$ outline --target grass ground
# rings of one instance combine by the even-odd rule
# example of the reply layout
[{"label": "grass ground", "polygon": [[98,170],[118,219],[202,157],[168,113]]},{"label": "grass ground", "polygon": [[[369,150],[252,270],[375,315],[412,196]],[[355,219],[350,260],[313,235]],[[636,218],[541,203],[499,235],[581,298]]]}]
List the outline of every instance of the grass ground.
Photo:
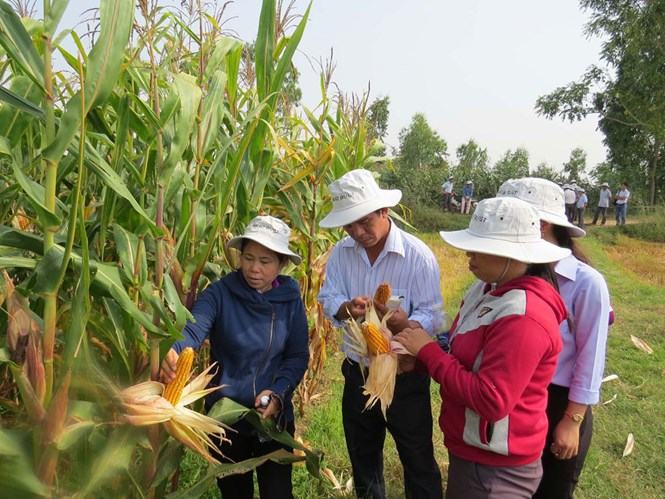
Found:
[{"label": "grass ground", "polygon": [[[582,245],[594,264],[606,276],[617,318],[611,329],[605,374],[617,374],[619,379],[605,384],[601,396],[603,403],[594,408],[595,425],[593,442],[576,496],[581,499],[626,498],[655,499],[665,497],[665,382],[665,292],[663,288],[665,272],[665,245],[645,242],[630,238],[614,227],[591,227]],[[346,453],[341,420],[341,354],[332,352],[327,362],[321,396],[308,409],[305,417],[297,422],[299,433],[308,444],[325,451],[324,467],[329,468],[344,488],[350,476],[350,467]],[[464,255],[446,246],[435,233],[419,235],[435,252],[442,268],[442,290],[447,311],[454,316],[464,290],[471,281]],[[296,466],[294,470],[294,495],[299,498],[330,498],[345,495],[343,490],[336,491],[328,480],[319,481],[309,476],[303,467]],[[403,497],[402,472],[392,439],[387,436],[384,459],[387,490],[390,497]],[[437,425],[434,432],[437,457],[445,481],[447,458]],[[200,472],[200,466],[189,457],[184,463],[183,484],[192,481],[193,475]],[[649,355],[636,348],[630,340],[631,334],[645,340],[655,352]],[[635,449],[629,456],[621,458],[628,433],[634,433]],[[434,420],[438,417],[440,400],[437,386],[432,384],[432,401]],[[207,497],[217,497],[212,489]]]}]

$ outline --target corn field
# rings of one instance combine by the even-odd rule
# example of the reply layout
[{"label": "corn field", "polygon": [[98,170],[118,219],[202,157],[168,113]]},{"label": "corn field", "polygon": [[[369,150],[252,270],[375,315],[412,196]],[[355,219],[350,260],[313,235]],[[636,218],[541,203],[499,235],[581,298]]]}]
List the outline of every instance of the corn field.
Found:
[{"label": "corn field", "polygon": [[[332,64],[321,64],[321,102],[312,109],[293,107],[287,89],[294,55],[308,22],[309,7],[301,16],[274,0],[263,0],[255,42],[248,45],[223,31],[224,7],[195,0],[180,3],[188,16],[150,0],[101,0],[89,34],[58,30],[67,0],[43,0],[43,20],[25,16],[24,3],[0,1],[0,297],[0,404],[0,483],[5,497],[163,497],[177,488],[178,465],[185,448],[157,426],[134,428],[119,417],[118,389],[157,377],[162,356],[179,335],[199,292],[234,266],[234,257],[224,247],[257,214],[266,213],[283,218],[294,229],[294,246],[305,262],[290,273],[299,280],[310,319],[310,368],[298,392],[301,412],[315,392],[331,331],[316,302],[327,249],[339,234],[319,231],[318,222],[327,207],[326,184],[350,169],[371,165],[373,158],[366,134],[366,97],[348,97],[332,89]],[[67,51],[64,40],[72,41],[76,51]]]}]

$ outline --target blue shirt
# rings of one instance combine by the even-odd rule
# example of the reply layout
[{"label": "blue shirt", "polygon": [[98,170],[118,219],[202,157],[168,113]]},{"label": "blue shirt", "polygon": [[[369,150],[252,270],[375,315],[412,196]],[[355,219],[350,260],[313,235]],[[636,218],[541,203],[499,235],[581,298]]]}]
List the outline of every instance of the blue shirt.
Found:
[{"label": "blue shirt", "polygon": [[585,193],[581,193],[578,199],[577,198],[576,207],[579,208],[585,208],[588,202],[588,199]]},{"label": "blue shirt", "polygon": [[473,196],[473,193],[474,189],[472,184],[465,184],[463,188],[463,192],[462,192],[464,197],[468,197],[469,198]]},{"label": "blue shirt", "polygon": [[[391,227],[384,247],[372,266],[364,248],[350,237],[346,237],[333,248],[326,266],[326,278],[317,300],[322,304],[326,317],[332,321],[335,326],[340,327],[344,324],[334,318],[342,304],[357,296],[373,296],[380,283],[387,282],[391,285],[393,295],[403,295],[402,307],[408,315],[410,321],[418,321],[425,330],[432,334],[442,325],[443,305],[440,288],[440,272],[438,263],[432,252],[422,241],[400,229],[391,220]],[[342,349],[352,360],[361,361],[348,351],[345,333]]]},{"label": "blue shirt", "polygon": [[560,293],[566,304],[570,318],[574,327],[574,331],[570,331],[567,320],[562,323],[560,329],[563,344],[552,383],[570,388],[568,399],[581,404],[594,404],[598,402],[601,382],[603,378],[610,311],[610,301],[608,289],[603,276],[590,266],[580,261],[571,255],[558,262],[555,268]]}]

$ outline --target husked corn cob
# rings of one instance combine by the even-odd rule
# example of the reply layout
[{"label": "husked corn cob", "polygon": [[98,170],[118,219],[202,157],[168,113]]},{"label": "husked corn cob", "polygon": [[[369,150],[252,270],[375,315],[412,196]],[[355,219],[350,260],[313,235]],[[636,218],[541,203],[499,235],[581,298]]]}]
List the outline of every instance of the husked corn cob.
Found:
[{"label": "husked corn cob", "polygon": [[390,297],[392,293],[391,287],[389,283],[383,281],[378,287],[375,293],[374,300],[383,305],[385,305]]},{"label": "husked corn cob", "polygon": [[176,372],[176,376],[174,380],[167,385],[162,396],[174,405],[176,404],[185,385],[191,376],[194,357],[194,350],[190,347],[186,347],[180,354],[177,361]]},{"label": "husked corn cob", "polygon": [[367,345],[370,355],[377,355],[382,353],[386,353],[390,351],[390,345],[387,339],[376,325],[372,323],[365,322],[360,326]]}]

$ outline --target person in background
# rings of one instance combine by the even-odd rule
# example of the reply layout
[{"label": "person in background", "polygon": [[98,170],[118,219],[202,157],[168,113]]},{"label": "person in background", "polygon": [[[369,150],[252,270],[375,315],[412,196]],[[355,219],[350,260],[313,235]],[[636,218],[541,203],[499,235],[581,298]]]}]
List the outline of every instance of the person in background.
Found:
[{"label": "person in background", "polygon": [[[326,315],[335,326],[342,327],[346,319],[364,317],[367,306],[381,282],[388,282],[395,293],[403,296],[402,305],[387,323],[394,334],[407,327],[421,327],[431,335],[438,328],[443,309],[440,287],[440,270],[434,254],[422,241],[400,229],[388,215],[388,208],[398,205],[402,191],[381,189],[370,171],[357,168],[328,185],[334,207],[320,223],[323,228],[341,227],[349,235],[334,246],[326,266],[326,277],[318,298]],[[442,498],[442,485],[440,471],[435,459],[432,438],[433,428],[428,375],[421,373],[397,374],[393,399],[385,420],[378,403],[372,409],[364,410],[368,396],[362,393],[369,359],[360,358],[349,350],[345,332],[342,350],[347,354],[342,366],[344,385],[342,400],[342,417],[347,448],[352,468],[355,491],[358,497],[380,499],[386,497],[383,469],[383,449],[387,429],[392,434],[404,471],[404,498]],[[377,311],[385,313],[386,308],[374,301]]]},{"label": "person in background", "polygon": [[[193,306],[192,313],[195,321],[188,321],[183,332],[184,338],[173,345],[162,362],[162,378],[166,383],[173,379],[179,354],[188,346],[198,350],[207,337],[210,341],[211,360],[219,365],[218,374],[212,383],[225,387],[208,395],[205,403],[208,411],[219,398],[227,397],[245,406],[258,409],[263,418],[274,418],[279,428],[285,428],[291,435],[295,431],[292,395],[307,369],[309,359],[307,318],[297,281],[279,274],[289,261],[298,265],[302,259],[288,248],[290,229],[283,221],[271,216],[258,216],[249,223],[243,234],[230,240],[227,247],[240,250],[240,269],[228,274],[205,289]],[[276,441],[262,441],[248,423],[240,421],[225,435],[231,441],[220,444],[221,455],[216,456],[222,463],[237,462],[263,455],[284,447]],[[257,468],[258,485],[261,498],[292,498],[292,465],[268,461]],[[251,499],[254,495],[253,475],[252,471],[217,479],[222,498]]]},{"label": "person in background", "polygon": [[616,194],[615,199],[615,205],[616,225],[624,225],[626,221],[628,201],[630,197],[630,192],[628,189],[628,182],[623,182],[619,190]]},{"label": "person in background", "polygon": [[395,337],[440,386],[442,402],[439,421],[449,453],[449,463],[446,499],[531,498],[542,478],[541,456],[547,432],[547,388],[555,369],[557,356],[561,348],[559,324],[566,316],[565,306],[556,289],[550,263],[565,257],[571,252],[541,239],[538,212],[527,203],[515,198],[492,198],[479,201],[467,230],[440,233],[441,237],[452,246],[467,252],[470,270],[478,279],[467,292],[450,332],[450,349],[448,354],[421,329],[406,328]]},{"label": "person in background", "polygon": [[565,197],[565,205],[566,215],[569,222],[574,222],[575,216],[576,195],[574,187],[568,184],[564,184],[563,188]]},{"label": "person in background", "polygon": [[443,211],[451,211],[452,200],[453,196],[453,190],[454,186],[453,182],[454,178],[451,176],[441,185],[443,197]]},{"label": "person in background", "polygon": [[601,225],[604,225],[606,222],[606,217],[607,209],[609,208],[610,202],[612,196],[611,191],[607,182],[603,182],[600,187],[599,197],[598,204],[593,217],[592,225],[596,225],[599,217],[601,218]]},{"label": "person in background", "polygon": [[563,248],[571,249],[572,254],[556,263],[555,270],[559,291],[566,304],[568,318],[559,325],[563,346],[549,390],[547,411],[549,426],[546,444],[543,451],[543,478],[534,499],[572,499],[591,441],[593,426],[592,405],[598,403],[605,362],[608,328],[614,319],[607,285],[602,275],[590,265],[588,260],[577,244],[576,239],[585,235],[584,230],[570,223],[565,216],[564,194],[559,186],[547,180],[538,178],[524,178],[505,182],[499,189],[499,196],[513,196],[530,203],[538,210],[544,239]]},{"label": "person in background", "polygon": [[582,228],[585,226],[584,219],[585,210],[588,203],[588,198],[586,194],[585,189],[580,187],[578,188],[576,205],[576,210],[577,214],[576,217],[578,226]]},{"label": "person in background", "polygon": [[462,214],[469,214],[471,209],[472,200],[474,189],[473,181],[467,180],[463,188],[462,195],[461,209],[460,210]]}]

